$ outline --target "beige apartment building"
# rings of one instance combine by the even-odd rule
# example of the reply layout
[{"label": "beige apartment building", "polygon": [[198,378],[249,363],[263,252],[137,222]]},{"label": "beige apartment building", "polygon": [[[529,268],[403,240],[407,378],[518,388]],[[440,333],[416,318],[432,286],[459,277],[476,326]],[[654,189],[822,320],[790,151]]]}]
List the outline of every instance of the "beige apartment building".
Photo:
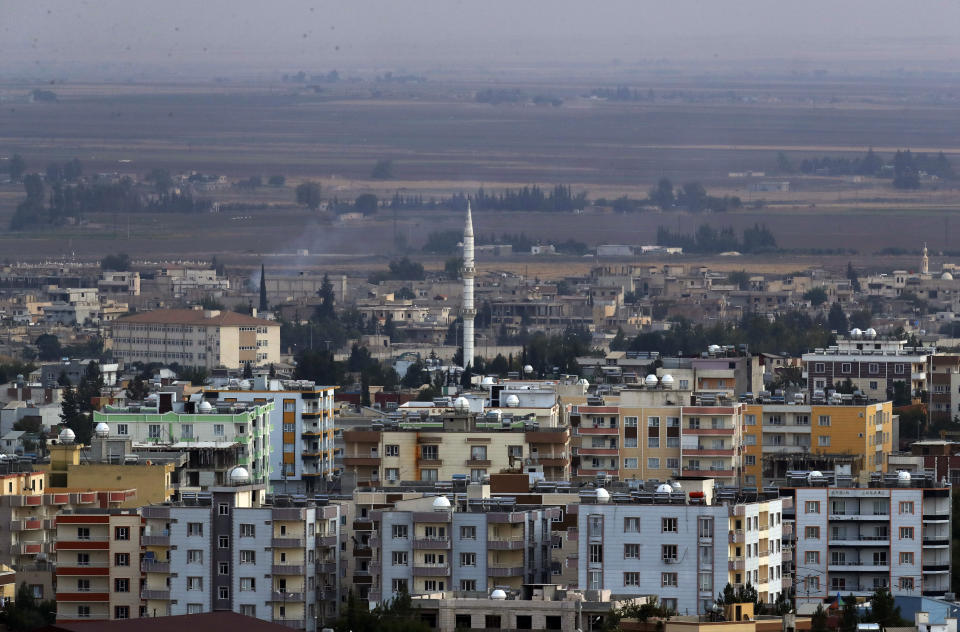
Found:
[{"label": "beige apartment building", "polygon": [[207,368],[223,367],[237,369],[248,363],[254,366],[263,366],[280,361],[280,323],[231,312],[217,310],[184,309],[156,310],[137,314],[116,320],[111,324],[111,340],[114,357],[127,363],[139,362],[143,363],[160,362]]}]

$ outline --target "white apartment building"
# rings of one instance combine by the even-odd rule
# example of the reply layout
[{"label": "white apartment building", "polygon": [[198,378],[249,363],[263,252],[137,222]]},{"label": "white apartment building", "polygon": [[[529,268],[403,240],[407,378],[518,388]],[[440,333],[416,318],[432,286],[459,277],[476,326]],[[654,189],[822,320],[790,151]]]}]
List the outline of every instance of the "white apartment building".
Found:
[{"label": "white apartment building", "polygon": [[251,381],[226,380],[204,391],[204,399],[212,404],[237,402],[251,404],[272,402],[270,413],[271,477],[275,488],[284,492],[309,494],[324,491],[335,470],[334,457],[334,432],[335,428],[334,401],[335,386],[319,386],[310,381],[277,380],[258,377]]},{"label": "white apartment building", "polygon": [[582,497],[579,506],[571,505],[567,511],[577,510],[578,556],[578,587],[590,590],[610,590],[614,596],[658,595],[659,601],[681,614],[703,614],[711,609],[717,595],[728,582],[736,586],[748,583],[755,587],[765,603],[773,602],[785,588],[782,566],[782,501],[774,495],[753,495],[753,502],[735,502],[736,496],[713,497],[712,485],[702,492],[686,493],[675,488],[673,492],[642,492],[611,497],[604,489],[594,498]]},{"label": "white apartment building", "polygon": [[127,363],[175,362],[182,365],[209,368],[223,367],[231,369],[238,369],[249,363],[253,366],[264,366],[280,361],[280,323],[231,312],[196,309],[170,309],[140,313],[115,320],[111,324],[111,340],[114,357]]},{"label": "white apartment building", "polygon": [[788,516],[794,524],[795,539],[796,595],[799,602],[818,603],[825,597],[839,593],[867,597],[879,588],[887,588],[894,596],[941,597],[950,589],[951,567],[951,513],[950,488],[937,482],[932,473],[917,472],[910,474],[903,472],[898,475],[874,475],[869,486],[858,487],[847,477],[795,478],[802,486],[793,489],[795,516]]}]

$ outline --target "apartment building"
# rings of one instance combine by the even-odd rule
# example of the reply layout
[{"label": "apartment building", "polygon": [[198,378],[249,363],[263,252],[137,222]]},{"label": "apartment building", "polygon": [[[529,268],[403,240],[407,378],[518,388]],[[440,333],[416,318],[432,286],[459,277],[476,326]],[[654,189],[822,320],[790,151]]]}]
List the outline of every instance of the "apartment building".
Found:
[{"label": "apartment building", "polygon": [[335,423],[333,386],[319,386],[310,381],[274,380],[258,377],[251,382],[234,380],[203,391],[204,400],[213,403],[241,403],[252,404],[272,402],[273,406],[270,412],[271,480],[285,492],[311,494],[325,490],[336,468],[334,461],[334,437]]},{"label": "apartment building", "polygon": [[237,485],[211,488],[210,493],[182,494],[180,502],[144,507],[144,550],[142,568],[145,578],[142,596],[148,616],[164,616],[219,611],[231,611],[303,630],[311,630],[336,616],[339,583],[339,507],[285,497],[269,497],[263,485],[242,484],[242,471],[234,477]]},{"label": "apartment building", "polygon": [[599,476],[626,480],[667,479],[680,476],[707,476],[731,485],[739,484],[741,463],[739,457],[743,411],[743,405],[725,398],[697,397],[689,390],[673,389],[673,377],[667,373],[660,384],[655,376],[650,376],[649,386],[624,388],[618,393],[592,399],[585,405],[569,406],[569,418],[574,438],[573,475],[581,479],[594,479]]},{"label": "apartment building", "polygon": [[793,498],[794,513],[787,514],[795,539],[793,563],[796,570],[796,594],[798,603],[819,603],[822,599],[838,593],[867,597],[879,588],[888,589],[894,596],[917,597],[943,597],[950,589],[951,567],[951,488],[938,482],[932,471],[911,473],[873,474],[866,485],[856,485],[852,478],[841,474],[814,472],[794,474],[788,482],[792,487],[780,492]]},{"label": "apartment building", "polygon": [[927,390],[927,365],[935,350],[927,347],[906,347],[906,340],[880,337],[870,329],[865,332],[855,329],[850,332],[850,336],[838,339],[837,344],[828,348],[819,348],[802,356],[804,370],[803,375],[808,385],[808,402],[824,401],[828,390],[837,388],[848,381],[866,397],[875,400],[889,399],[896,383],[901,382],[909,388],[909,392],[914,395]]},{"label": "apartment building", "polygon": [[138,618],[147,614],[141,606],[140,589],[140,556],[141,518],[136,509],[99,509],[86,508],[77,510],[63,510],[56,516],[56,534],[57,622]]},{"label": "apartment building", "polygon": [[139,296],[141,291],[141,284],[140,273],[136,271],[112,271],[106,270],[101,272],[100,277],[97,283],[97,289],[101,295],[114,296]]},{"label": "apartment building", "polygon": [[48,476],[43,472],[25,472],[0,475],[0,524],[9,525],[2,533],[3,540],[0,544],[0,563],[19,569],[40,562],[51,560],[56,550],[57,535],[56,516],[62,511],[80,510],[86,508],[114,508],[135,498],[137,491],[118,484],[118,489],[102,488],[88,488],[80,489],[51,487],[47,484]]},{"label": "apartment building", "polygon": [[372,583],[368,596],[371,603],[385,601],[403,592],[415,595],[449,590],[487,594],[495,588],[519,589],[525,584],[550,583],[551,521],[560,516],[560,508],[518,510],[515,498],[470,497],[453,502],[445,496],[429,496],[397,502],[393,509],[371,511],[371,519],[376,525],[377,536],[372,539],[373,559],[371,563]]},{"label": "apartment building", "polygon": [[941,423],[952,421],[960,416],[960,354],[946,354],[938,353],[930,357],[929,370],[929,394],[928,407],[930,422]]},{"label": "apartment building", "polygon": [[592,497],[583,497],[577,508],[578,558],[578,587],[590,590],[610,590],[614,596],[657,595],[660,602],[683,614],[704,614],[712,609],[716,596],[728,582],[736,586],[748,583],[755,587],[764,603],[772,603],[785,588],[782,566],[782,543],[783,503],[775,494],[755,495],[746,502],[737,499],[737,492],[720,495],[709,485],[692,493],[664,484],[656,491],[612,495],[602,488]]},{"label": "apartment building", "polygon": [[47,293],[50,303],[42,308],[44,322],[51,325],[71,325],[97,323],[100,318],[100,301],[97,288],[56,288]]},{"label": "apartment building", "polygon": [[[271,448],[271,412],[274,408],[274,402],[211,402],[196,395],[186,402],[175,401],[174,393],[160,392],[157,400],[123,407],[109,406],[94,412],[94,423],[106,425],[109,436],[129,440],[134,448],[168,448],[172,450],[202,448],[233,451],[234,457],[230,462],[248,468],[252,482],[269,484]],[[227,484],[225,470],[205,469],[196,471],[196,480],[186,481],[187,486],[204,487]]]},{"label": "apartment building", "polygon": [[848,466],[854,475],[865,481],[871,472],[885,472],[888,455],[894,450],[893,410],[891,401],[873,402],[859,399],[832,404],[794,405],[749,403],[744,408],[742,436],[744,485],[758,485],[773,482],[783,483],[789,471],[803,469],[833,469],[835,465]]},{"label": "apartment building", "polygon": [[111,341],[114,357],[126,363],[176,362],[183,365],[210,369],[220,367],[239,369],[245,365],[264,366],[280,361],[280,325],[276,322],[227,311],[195,309],[165,309],[139,313],[115,320],[111,324]]},{"label": "apartment building", "polygon": [[564,427],[544,427],[497,410],[482,414],[469,413],[465,408],[460,411],[445,409],[443,413],[425,417],[411,416],[399,421],[389,420],[366,427],[359,427],[344,431],[344,477],[357,485],[379,487],[397,486],[404,481],[449,481],[457,477],[479,482],[491,474],[506,471],[522,471],[542,474],[547,480],[566,480],[569,475],[569,430]]}]

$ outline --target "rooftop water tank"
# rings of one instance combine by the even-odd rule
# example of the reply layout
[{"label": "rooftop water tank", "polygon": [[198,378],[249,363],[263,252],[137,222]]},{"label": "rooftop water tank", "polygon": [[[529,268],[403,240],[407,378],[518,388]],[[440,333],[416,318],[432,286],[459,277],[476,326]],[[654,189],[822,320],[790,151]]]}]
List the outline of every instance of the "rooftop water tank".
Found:
[{"label": "rooftop water tank", "polygon": [[532,374],[534,372],[534,368],[532,367],[533,366],[528,364],[523,367],[524,373],[528,374]]},{"label": "rooftop water tank", "polygon": [[213,410],[213,406],[207,401],[201,401],[198,407],[198,411],[201,413],[209,413]]},{"label": "rooftop water tank", "polygon": [[96,426],[94,431],[96,436],[99,437],[104,438],[109,436],[110,429],[107,423],[99,422]]},{"label": "rooftop water tank", "polygon": [[240,485],[248,483],[250,479],[250,474],[246,468],[238,466],[229,471],[229,480],[232,485]]},{"label": "rooftop water tank", "polygon": [[74,443],[76,437],[74,431],[69,428],[64,428],[61,432],[58,437],[61,444],[69,445]]},{"label": "rooftop water tank", "polygon": [[655,387],[658,383],[659,380],[655,374],[648,374],[645,379],[645,385],[648,387]]},{"label": "rooftop water tank", "polygon": [[433,501],[432,506],[435,511],[442,510],[446,510],[450,508],[451,504],[449,500],[446,496],[440,496],[436,497]]},{"label": "rooftop water tank", "polygon": [[673,376],[669,374],[666,374],[661,377],[660,384],[666,388],[671,388],[674,384],[674,380]]},{"label": "rooftop water tank", "polygon": [[470,408],[470,404],[468,399],[462,396],[456,398],[454,402],[453,407],[457,413],[465,413],[469,412]]},{"label": "rooftop water tank", "polygon": [[673,492],[673,489],[671,485],[667,483],[662,483],[657,487],[656,492],[659,493],[666,493],[668,494]]},{"label": "rooftop water tank", "polygon": [[505,591],[501,589],[496,589],[491,592],[490,598],[494,600],[506,600],[507,595]]},{"label": "rooftop water tank", "polygon": [[511,408],[519,406],[520,402],[519,397],[515,394],[510,394],[506,397],[505,402],[506,406]]},{"label": "rooftop water tank", "polygon": [[596,498],[598,503],[605,503],[609,502],[610,498],[610,493],[606,489],[602,488],[598,488],[596,494]]}]

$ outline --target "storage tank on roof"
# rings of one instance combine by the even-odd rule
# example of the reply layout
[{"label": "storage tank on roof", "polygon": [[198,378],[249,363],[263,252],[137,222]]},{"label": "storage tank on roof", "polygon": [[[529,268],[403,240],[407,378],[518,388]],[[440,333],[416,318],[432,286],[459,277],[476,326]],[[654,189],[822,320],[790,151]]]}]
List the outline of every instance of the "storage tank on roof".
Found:
[{"label": "storage tank on roof", "polygon": [[435,498],[432,503],[432,508],[436,511],[448,510],[451,506],[449,499],[445,496],[440,495]]},{"label": "storage tank on roof", "polygon": [[230,470],[229,475],[229,480],[232,485],[240,485],[248,483],[250,479],[250,475],[247,469],[241,466],[237,466]]},{"label": "storage tank on roof", "polygon": [[105,438],[109,436],[109,432],[110,430],[108,424],[103,422],[99,422],[96,426],[94,431],[97,437]]},{"label": "storage tank on roof", "polygon": [[655,387],[658,383],[659,380],[655,374],[648,374],[645,379],[645,385],[648,387]]},{"label": "storage tank on roof", "polygon": [[61,432],[58,437],[60,443],[66,445],[73,444],[76,437],[74,431],[69,428],[64,428]]},{"label": "storage tank on roof", "polygon": [[667,388],[671,388],[674,384],[674,380],[673,376],[669,374],[665,374],[660,381],[661,385]]},{"label": "storage tank on roof", "polygon": [[200,402],[198,406],[198,411],[201,413],[209,413],[213,410],[213,406],[207,401],[205,400]]},{"label": "storage tank on roof", "polygon": [[596,498],[598,503],[605,503],[609,502],[610,498],[610,493],[606,489],[602,488],[598,488],[596,492]]},{"label": "storage tank on roof", "polygon": [[470,408],[470,404],[468,399],[462,396],[456,398],[453,406],[456,412],[461,413],[465,413],[469,412]]},{"label": "storage tank on roof", "polygon": [[509,394],[506,398],[505,403],[507,407],[513,408],[519,406],[520,401],[518,396],[515,394]]}]

